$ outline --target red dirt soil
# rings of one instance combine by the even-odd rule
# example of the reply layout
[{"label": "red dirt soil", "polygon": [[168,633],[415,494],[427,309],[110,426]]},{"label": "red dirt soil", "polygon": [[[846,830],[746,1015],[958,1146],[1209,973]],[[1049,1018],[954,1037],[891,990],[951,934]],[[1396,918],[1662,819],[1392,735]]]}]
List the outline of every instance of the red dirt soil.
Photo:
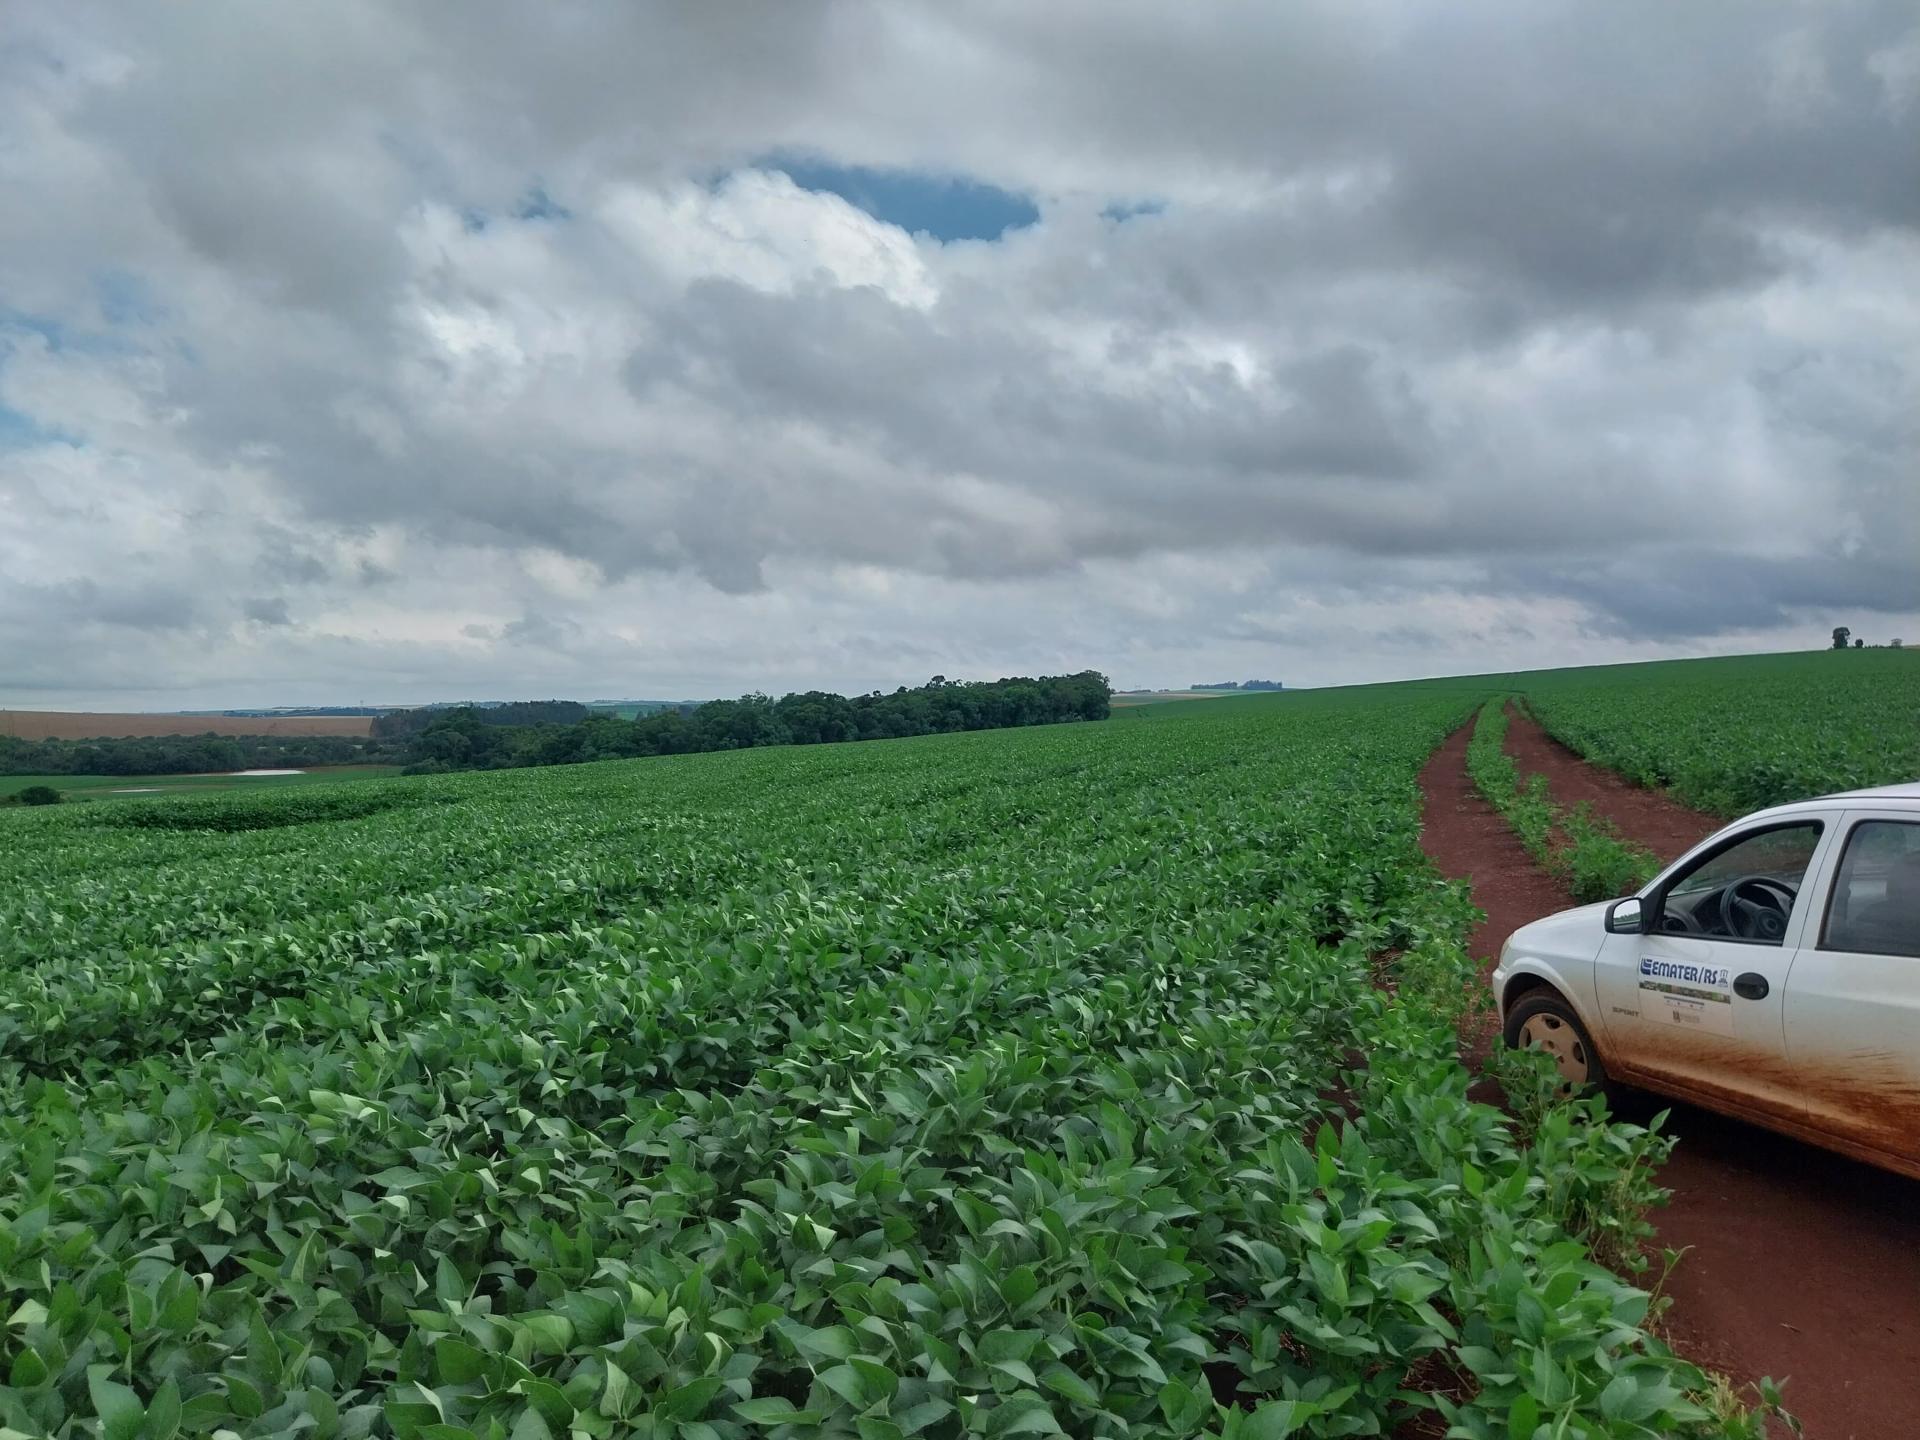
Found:
[{"label": "red dirt soil", "polygon": [[[1744,1385],[1764,1375],[1786,1382],[1785,1400],[1814,1440],[1875,1440],[1920,1432],[1920,1184],[1676,1101],[1665,1129],[1681,1142],[1659,1177],[1673,1199],[1654,1215],[1661,1245],[1687,1252],[1665,1286],[1674,1303],[1664,1320],[1668,1337],[1678,1351]],[[1468,881],[1487,917],[1471,937],[1472,952],[1490,966],[1514,927],[1572,904],[1567,893],[1529,858],[1500,815],[1477,794],[1464,766],[1470,727],[1462,727],[1437,750],[1421,774],[1425,806],[1422,846],[1443,874]],[[1668,860],[1721,825],[1594,768],[1545,737],[1529,719],[1515,717],[1510,748],[1525,770],[1545,774],[1560,804],[1587,799],[1627,835]],[[1630,1118],[1643,1119],[1668,1103],[1648,1098]]]},{"label": "red dirt soil", "polygon": [[248,717],[0,710],[0,734],[26,740],[67,739],[140,738],[202,735],[210,732],[225,736],[332,736],[365,737],[371,733],[372,716],[311,716],[283,715]]},{"label": "red dirt soil", "polygon": [[[1431,756],[1420,776],[1423,798],[1422,846],[1442,875],[1468,882],[1485,917],[1469,935],[1469,950],[1490,969],[1507,937],[1520,926],[1570,904],[1566,895],[1546,873],[1539,869],[1503,817],[1480,797],[1466,769],[1466,751],[1472,728],[1471,723],[1454,732]],[[1466,1037],[1465,1064],[1477,1071],[1497,1033],[1497,1026],[1491,1018],[1481,1030]],[[1495,1099],[1498,1092],[1490,1088],[1484,1095],[1476,1088],[1475,1098]]]},{"label": "red dirt soil", "polygon": [[1689,808],[1659,792],[1636,786],[1621,776],[1592,765],[1552,737],[1526,713],[1509,704],[1506,751],[1516,762],[1522,775],[1537,773],[1547,776],[1555,801],[1566,807],[1589,802],[1595,815],[1612,822],[1624,835],[1651,850],[1664,866],[1723,825],[1724,821]]}]

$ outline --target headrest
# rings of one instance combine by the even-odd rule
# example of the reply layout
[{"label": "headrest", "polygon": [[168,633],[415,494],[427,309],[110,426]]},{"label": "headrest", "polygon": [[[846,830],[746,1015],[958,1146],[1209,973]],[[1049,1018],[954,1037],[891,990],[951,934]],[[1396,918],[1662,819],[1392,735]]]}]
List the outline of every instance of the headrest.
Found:
[{"label": "headrest", "polygon": [[1898,858],[1889,868],[1887,875],[1887,892],[1890,898],[1896,895],[1920,899],[1920,851],[1912,851]]}]

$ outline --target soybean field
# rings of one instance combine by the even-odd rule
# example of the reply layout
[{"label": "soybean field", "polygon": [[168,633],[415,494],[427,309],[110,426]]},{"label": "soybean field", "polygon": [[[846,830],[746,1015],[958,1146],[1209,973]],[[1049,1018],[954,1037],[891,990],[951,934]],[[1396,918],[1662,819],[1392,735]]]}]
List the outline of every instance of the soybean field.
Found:
[{"label": "soybean field", "polygon": [[1461,682],[1166,706],[1125,722],[15,811],[0,816],[0,1377],[0,1429],[10,1436],[614,1437],[980,1437],[1611,1436],[1757,1434],[1756,1423],[1649,1335],[1650,1296],[1632,1284],[1648,1171],[1668,1142],[1556,1094],[1538,1066],[1509,1066],[1510,1114],[1470,1099],[1455,1028],[1482,993],[1461,940],[1474,912],[1418,851],[1420,763],[1498,687]]},{"label": "soybean field", "polygon": [[1591,760],[1643,785],[1670,788],[1680,800],[1731,818],[1762,807],[1838,791],[1920,778],[1920,650],[1876,650],[1816,652],[1593,668],[1507,677],[1548,732]]}]

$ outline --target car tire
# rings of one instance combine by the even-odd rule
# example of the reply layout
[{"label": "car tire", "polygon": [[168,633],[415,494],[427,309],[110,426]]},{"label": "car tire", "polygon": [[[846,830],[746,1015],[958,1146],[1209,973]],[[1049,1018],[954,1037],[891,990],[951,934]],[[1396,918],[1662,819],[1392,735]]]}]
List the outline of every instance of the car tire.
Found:
[{"label": "car tire", "polygon": [[1524,996],[1508,1013],[1503,1030],[1503,1042],[1510,1049],[1537,1048],[1550,1053],[1570,1088],[1579,1093],[1599,1092],[1611,1099],[1618,1098],[1620,1087],[1610,1079],[1592,1038],[1572,1006],[1554,990],[1538,989]]}]

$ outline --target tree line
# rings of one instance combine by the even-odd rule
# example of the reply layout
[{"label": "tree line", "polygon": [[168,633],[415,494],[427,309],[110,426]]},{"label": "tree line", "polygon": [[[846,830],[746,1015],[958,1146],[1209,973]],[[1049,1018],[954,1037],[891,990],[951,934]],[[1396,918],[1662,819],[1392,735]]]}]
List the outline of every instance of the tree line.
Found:
[{"label": "tree line", "polygon": [[627,720],[610,713],[590,713],[574,724],[510,725],[491,720],[494,711],[471,709],[439,710],[409,743],[408,773],[579,763],[595,760],[912,736],[1108,718],[1111,689],[1106,676],[1088,670],[1073,675],[963,683],[936,676],[927,685],[849,697],[822,691],[790,693],[777,700],[761,693],[664,710]]},{"label": "tree line", "polygon": [[0,735],[0,774],[125,776],[211,773],[256,768],[310,769],[322,766],[378,763],[399,764],[412,773],[554,764],[768,746],[888,738],[1107,718],[1111,691],[1106,676],[1090,671],[1073,675],[963,683],[938,676],[924,686],[847,697],[823,691],[792,693],[775,700],[764,694],[665,708],[630,720],[569,700],[518,702],[487,707],[415,708],[376,716],[370,737],[193,735],[115,739],[29,741]]},{"label": "tree line", "polygon": [[[1875,645],[1870,647],[1864,638],[1853,636],[1849,626],[1838,626],[1833,629],[1831,649],[1836,650],[1875,648],[1904,649],[1904,641],[1900,638],[1894,638],[1887,642],[1885,646]],[[1848,645],[1851,636],[1851,646]]]},{"label": "tree line", "polygon": [[400,763],[394,749],[354,736],[227,736],[207,733],[198,735],[77,740],[53,739],[33,741],[0,735],[0,775],[93,775],[122,776],[210,773],[255,768],[307,769],[324,766],[366,763]]},{"label": "tree line", "polygon": [[508,702],[494,705],[465,707],[450,706],[413,708],[386,712],[376,716],[371,723],[371,735],[378,740],[408,739],[419,735],[445,716],[458,712],[476,716],[479,724],[496,727],[575,725],[590,717],[589,707],[579,701],[555,700]]}]

